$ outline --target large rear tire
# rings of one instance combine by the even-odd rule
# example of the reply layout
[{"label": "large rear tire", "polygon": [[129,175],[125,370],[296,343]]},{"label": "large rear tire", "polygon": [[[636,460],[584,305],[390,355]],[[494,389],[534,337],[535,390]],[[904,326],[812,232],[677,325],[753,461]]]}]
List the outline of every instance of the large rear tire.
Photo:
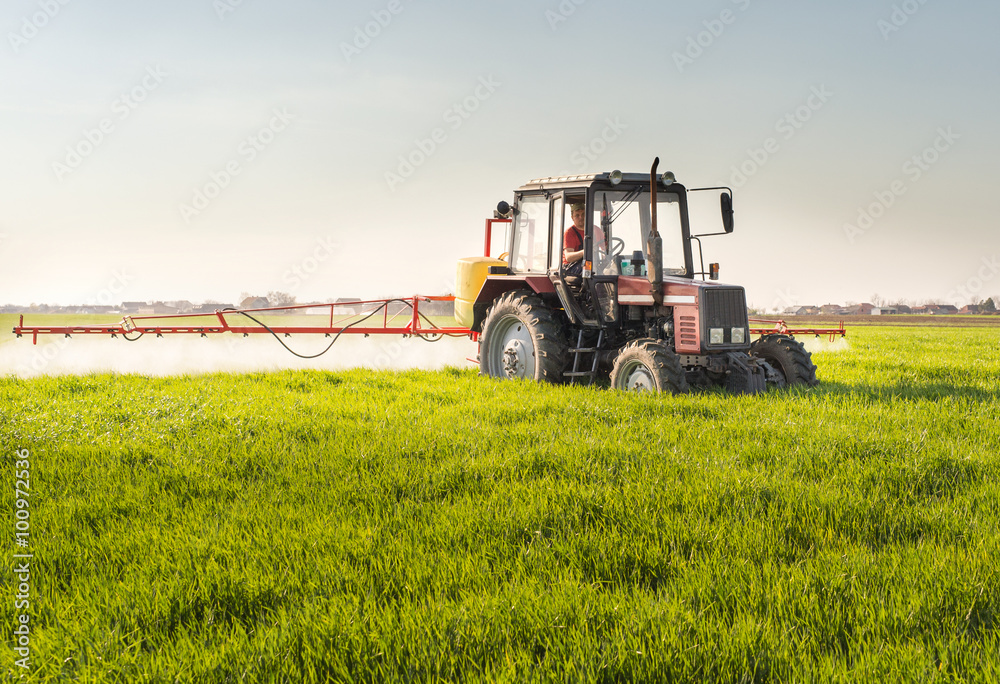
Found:
[{"label": "large rear tire", "polygon": [[479,357],[481,374],[500,379],[530,379],[555,383],[562,383],[568,356],[563,329],[554,311],[535,295],[525,291],[512,291],[498,297],[488,312],[483,324]]},{"label": "large rear tire", "polygon": [[616,359],[610,377],[611,386],[621,391],[686,393],[689,389],[684,370],[677,355],[662,342],[651,339],[640,339],[630,343],[621,350]]},{"label": "large rear tire", "polygon": [[768,363],[775,372],[775,378],[769,374],[768,388],[777,388],[788,386],[802,385],[811,387],[819,384],[816,374],[816,366],[812,363],[810,354],[801,343],[786,335],[766,335],[751,345],[750,354]]}]

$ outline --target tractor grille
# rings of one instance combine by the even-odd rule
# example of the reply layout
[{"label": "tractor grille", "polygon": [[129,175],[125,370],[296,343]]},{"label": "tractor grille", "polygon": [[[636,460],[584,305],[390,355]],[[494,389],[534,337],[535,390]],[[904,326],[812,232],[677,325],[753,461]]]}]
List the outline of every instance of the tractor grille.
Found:
[{"label": "tractor grille", "polygon": [[[702,318],[704,339],[706,343],[711,339],[710,332],[713,328],[724,330],[724,342],[720,344],[710,345],[716,348],[723,346],[745,346],[744,342],[734,342],[732,338],[732,328],[743,328],[746,336],[748,323],[744,288],[719,288],[708,288],[703,291],[702,304]],[[749,342],[749,337],[744,337],[745,341]]]}]

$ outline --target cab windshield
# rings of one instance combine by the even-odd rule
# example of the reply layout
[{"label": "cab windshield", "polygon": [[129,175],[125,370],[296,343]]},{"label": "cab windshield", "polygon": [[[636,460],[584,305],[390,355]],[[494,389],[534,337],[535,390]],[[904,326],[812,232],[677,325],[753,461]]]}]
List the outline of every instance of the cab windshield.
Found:
[{"label": "cab windshield", "polygon": [[[595,267],[603,275],[646,275],[646,244],[651,232],[651,196],[647,186],[630,189],[595,192],[593,225],[595,237],[606,236],[606,240],[594,239]],[[687,276],[679,201],[677,195],[670,193],[657,193],[657,223],[663,246],[663,275],[678,276]]]}]

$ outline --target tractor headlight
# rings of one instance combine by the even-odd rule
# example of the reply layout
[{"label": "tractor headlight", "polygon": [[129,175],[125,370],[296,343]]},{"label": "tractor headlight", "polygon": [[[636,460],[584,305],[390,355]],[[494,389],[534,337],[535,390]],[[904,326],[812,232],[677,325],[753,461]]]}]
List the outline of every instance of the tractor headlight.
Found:
[{"label": "tractor headlight", "polygon": [[710,344],[715,345],[719,345],[724,344],[724,328],[711,328],[710,331]]},{"label": "tractor headlight", "polygon": [[745,343],[745,328],[740,327],[738,328],[732,328],[731,333],[731,342],[734,344],[741,344]]},{"label": "tractor headlight", "polygon": [[664,172],[661,177],[661,181],[664,185],[669,186],[676,182],[676,177],[674,173],[670,171]]},{"label": "tractor headlight", "polygon": [[617,186],[621,183],[623,179],[623,173],[619,170],[615,170],[610,173],[609,178],[610,182],[613,186]]}]

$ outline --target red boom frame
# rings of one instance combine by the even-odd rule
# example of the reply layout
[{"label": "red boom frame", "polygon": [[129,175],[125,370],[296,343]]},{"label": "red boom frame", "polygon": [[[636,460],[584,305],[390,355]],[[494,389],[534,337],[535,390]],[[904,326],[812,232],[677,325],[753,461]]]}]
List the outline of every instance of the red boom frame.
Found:
[{"label": "red boom frame", "polygon": [[[476,336],[471,330],[461,327],[437,326],[419,310],[420,302],[454,302],[453,296],[417,296],[404,299],[386,299],[313,305],[302,305],[239,310],[218,310],[211,314],[186,314],[125,316],[120,323],[76,326],[25,326],[23,313],[13,332],[18,338],[30,334],[35,345],[39,335],[106,335],[111,337],[150,334],[159,337],[166,334],[198,334],[204,337],[211,333],[260,334],[276,334],[288,337],[294,334],[322,334],[328,336],[340,334],[389,334],[424,337],[449,336]],[[251,325],[236,325],[228,319],[236,317],[249,321],[248,315],[293,313],[329,309],[328,322],[324,325],[283,325],[272,318],[265,322],[266,327],[255,323]],[[343,311],[348,308],[355,309],[360,307],[371,310],[361,313]],[[390,313],[391,304],[399,304],[404,310]],[[175,321],[184,321],[188,324],[175,325]]]}]

